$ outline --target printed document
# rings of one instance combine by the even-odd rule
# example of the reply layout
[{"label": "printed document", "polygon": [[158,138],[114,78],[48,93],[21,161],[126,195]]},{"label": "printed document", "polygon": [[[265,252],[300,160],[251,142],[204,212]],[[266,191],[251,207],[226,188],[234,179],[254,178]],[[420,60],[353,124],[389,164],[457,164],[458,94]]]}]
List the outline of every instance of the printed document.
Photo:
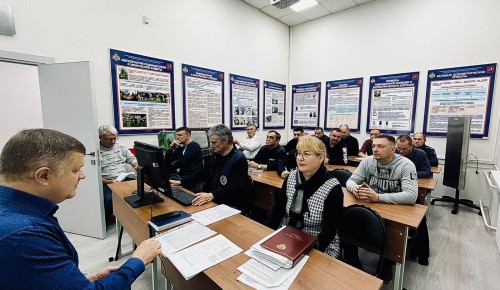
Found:
[{"label": "printed document", "polygon": [[220,234],[212,238],[168,256],[167,257],[182,275],[187,280],[206,269],[207,269],[239,253],[243,250]]},{"label": "printed document", "polygon": [[216,234],[216,232],[206,227],[195,221],[193,221],[174,228],[162,234],[155,237],[155,239],[159,241],[162,247],[161,249],[164,256],[170,255],[196,243],[204,239]]},{"label": "printed document", "polygon": [[309,257],[306,254],[303,259],[296,264],[296,266],[290,269],[281,268],[275,271],[254,259],[251,259],[241,266],[237,268],[243,274],[238,277],[238,281],[242,282],[256,289],[288,289],[300,271],[304,266]]},{"label": "printed document", "polygon": [[223,204],[217,206],[201,211],[192,214],[192,218],[202,224],[206,226],[229,217],[237,214],[241,212],[241,211],[228,206]]}]

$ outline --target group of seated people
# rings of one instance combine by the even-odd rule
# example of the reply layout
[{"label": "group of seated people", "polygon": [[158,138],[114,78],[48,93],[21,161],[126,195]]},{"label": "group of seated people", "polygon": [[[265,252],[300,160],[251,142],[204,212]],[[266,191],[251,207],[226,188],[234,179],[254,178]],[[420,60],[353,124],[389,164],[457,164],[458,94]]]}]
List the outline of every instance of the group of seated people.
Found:
[{"label": "group of seated people", "polygon": [[[249,168],[278,171],[285,180],[267,221],[268,225],[275,229],[282,225],[289,225],[319,237],[317,249],[336,258],[342,258],[353,266],[361,267],[356,249],[340,244],[338,234],[340,218],[343,212],[343,187],[325,165],[335,162],[346,163],[347,157],[357,151],[358,143],[345,125],[330,131],[330,138],[326,139],[321,128],[316,128],[314,136],[305,134],[302,128],[294,128],[294,138],[288,147],[279,145],[281,135],[275,131],[268,132],[265,146],[257,146],[259,138],[255,136],[256,128],[250,124],[247,129],[247,138],[241,141],[235,140],[230,129],[222,124],[210,128],[207,133],[213,154],[205,165],[199,145],[191,139],[191,129],[184,127],[176,129],[176,139],[167,150],[165,161],[174,173],[170,182],[174,186],[183,186],[196,192],[193,206],[202,205],[211,201],[243,209],[247,201],[245,195],[251,187],[248,172]],[[139,245],[132,258],[121,267],[110,267],[96,273],[85,275],[78,270],[78,255],[53,216],[59,203],[74,196],[79,181],[85,178],[83,170],[85,147],[75,138],[53,130],[43,129],[23,130],[10,139],[0,155],[0,199],[4,205],[0,211],[0,219],[5,226],[0,231],[1,248],[0,253],[1,260],[10,261],[12,271],[2,271],[1,280],[6,289],[15,287],[21,278],[17,269],[30,270],[30,288],[71,288],[128,287],[144,270],[144,266],[152,261],[160,252],[161,245],[151,238]],[[418,193],[417,178],[429,177],[431,162],[437,161],[434,150],[425,144],[425,136],[421,133],[411,136],[404,135],[397,138],[372,130],[370,137],[362,147],[366,156],[346,183],[346,187],[359,201],[395,204],[415,204]],[[104,189],[109,190],[107,184],[115,182],[118,175],[138,166],[137,160],[130,151],[118,143],[118,135],[115,127],[104,125],[98,129],[101,150],[100,154]],[[412,258],[427,266],[429,251],[425,217],[417,233],[417,243]],[[392,264],[383,263],[388,270],[381,278],[387,281],[392,279]],[[18,148],[33,148],[20,154]],[[42,257],[38,251],[40,247],[46,249]],[[27,241],[37,247],[25,247]]]}]

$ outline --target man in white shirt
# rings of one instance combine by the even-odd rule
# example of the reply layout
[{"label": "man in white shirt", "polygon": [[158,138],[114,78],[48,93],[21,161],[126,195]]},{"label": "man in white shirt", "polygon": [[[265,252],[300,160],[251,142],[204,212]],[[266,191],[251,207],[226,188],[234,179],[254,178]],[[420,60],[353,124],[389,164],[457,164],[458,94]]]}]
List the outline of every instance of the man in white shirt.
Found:
[{"label": "man in white shirt", "polygon": [[248,160],[252,160],[255,156],[261,147],[262,142],[261,137],[256,135],[256,128],[255,124],[251,123],[248,123],[246,131],[247,131],[247,136],[244,140],[240,141],[238,140],[234,140],[234,143],[237,145],[239,150],[242,151]]}]

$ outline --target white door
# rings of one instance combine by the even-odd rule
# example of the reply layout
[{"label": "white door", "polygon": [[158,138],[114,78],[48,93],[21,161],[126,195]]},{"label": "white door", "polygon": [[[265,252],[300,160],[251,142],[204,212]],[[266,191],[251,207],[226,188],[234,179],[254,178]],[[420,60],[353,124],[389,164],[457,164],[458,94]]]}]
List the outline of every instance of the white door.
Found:
[{"label": "white door", "polygon": [[94,152],[94,155],[85,155],[85,165],[83,169],[87,177],[80,182],[76,196],[59,204],[60,208],[57,212],[57,217],[64,231],[99,238],[105,238],[106,228],[104,217],[104,208],[102,194],[101,174],[98,159],[98,135],[97,131],[94,88],[91,80],[93,74],[90,62],[79,62],[75,63],[47,64],[39,65],[39,79],[44,128],[54,129],[75,137],[85,145],[88,154]]}]

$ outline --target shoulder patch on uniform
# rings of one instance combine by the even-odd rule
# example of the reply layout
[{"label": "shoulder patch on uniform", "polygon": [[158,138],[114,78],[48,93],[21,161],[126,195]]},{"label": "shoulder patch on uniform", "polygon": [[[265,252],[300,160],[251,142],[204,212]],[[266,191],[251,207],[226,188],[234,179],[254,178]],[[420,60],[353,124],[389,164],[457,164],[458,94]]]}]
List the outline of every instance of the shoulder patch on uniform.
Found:
[{"label": "shoulder patch on uniform", "polygon": [[416,172],[412,172],[411,175],[411,180],[417,180],[417,176]]}]

